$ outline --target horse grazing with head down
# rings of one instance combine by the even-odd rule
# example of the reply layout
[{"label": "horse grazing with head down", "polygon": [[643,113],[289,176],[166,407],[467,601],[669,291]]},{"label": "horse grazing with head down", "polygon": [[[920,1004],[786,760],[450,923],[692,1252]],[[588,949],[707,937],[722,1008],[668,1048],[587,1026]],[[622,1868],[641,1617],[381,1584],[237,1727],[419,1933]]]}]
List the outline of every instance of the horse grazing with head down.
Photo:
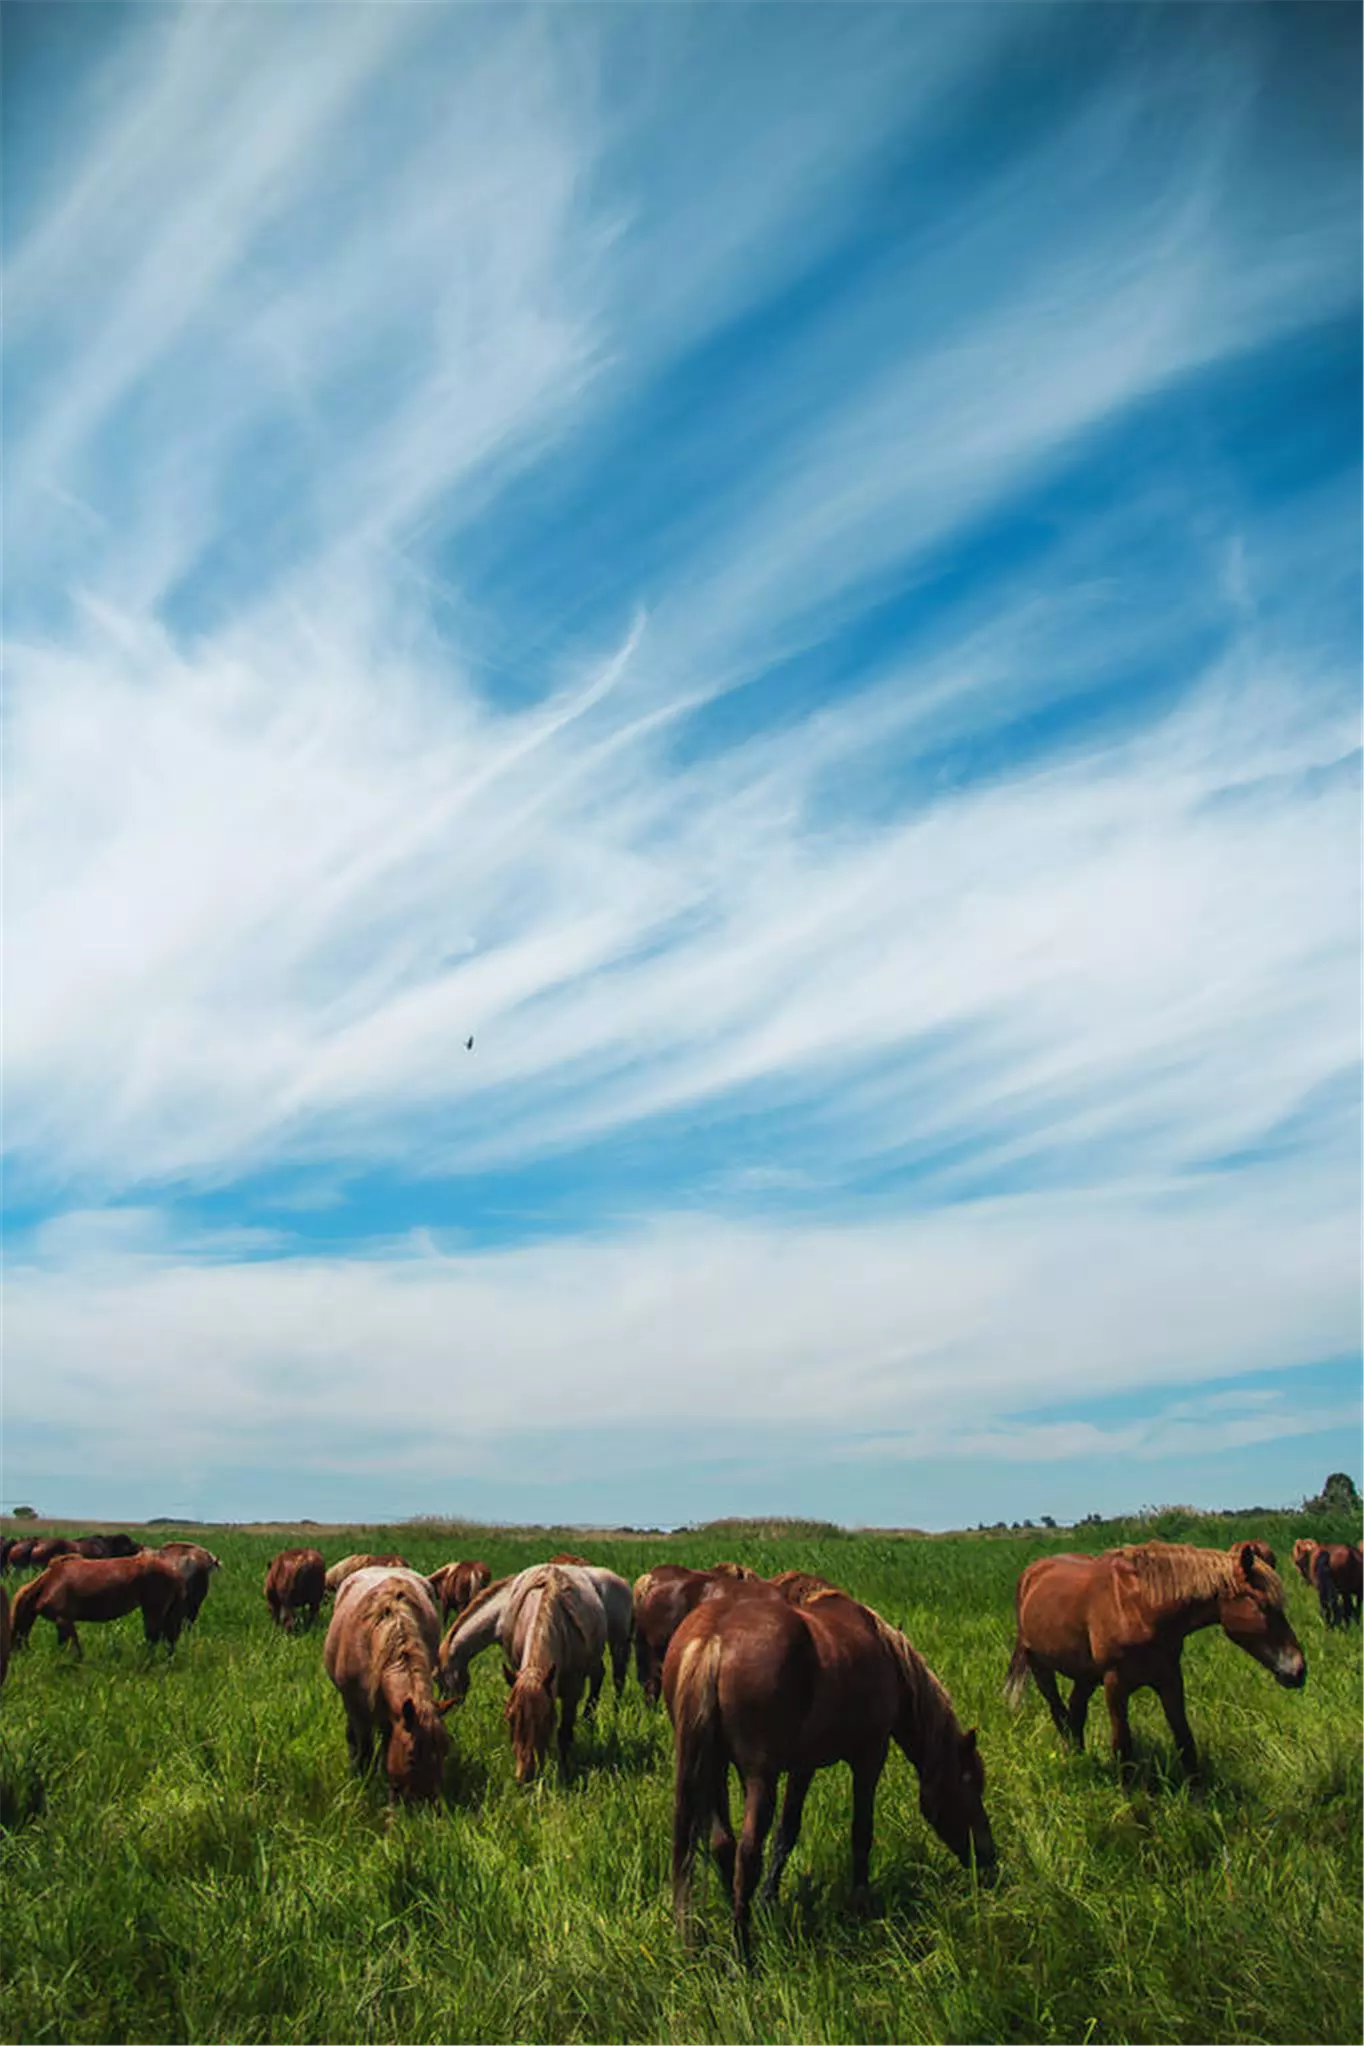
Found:
[{"label": "horse grazing with head down", "polygon": [[362,1552],[348,1555],[327,1569],[324,1578],[324,1595],[334,1596],[348,1577],[365,1567],[407,1568],[406,1559],[397,1554],[375,1554]]},{"label": "horse grazing with head down", "polygon": [[55,1624],[59,1640],[81,1653],[75,1622],[112,1620],[140,1608],[147,1642],[176,1644],[185,1613],[184,1583],[172,1562],[145,1550],[130,1558],[88,1559],[77,1556],[61,1556],[17,1592],[12,1613],[14,1646],[25,1646],[34,1621],[41,1616]]},{"label": "horse grazing with head down", "polygon": [[703,1571],[672,1563],[656,1566],[636,1579],[633,1588],[633,1621],[637,1675],[647,1701],[656,1703],[661,1693],[664,1662],[670,1642],[684,1618],[705,1600],[728,1591],[737,1583],[763,1584],[757,1573],[737,1563],[723,1562]]},{"label": "horse grazing with head down", "polygon": [[491,1568],[481,1559],[463,1559],[447,1563],[430,1574],[428,1580],[440,1604],[443,1616],[447,1619],[463,1611],[477,1594],[492,1583]]},{"label": "horse grazing with head down", "polygon": [[[1057,1728],[1068,1741],[1082,1747],[1087,1708],[1094,1690],[1102,1682],[1109,1710],[1113,1751],[1125,1765],[1133,1755],[1127,1702],[1135,1689],[1155,1688],[1187,1771],[1197,1773],[1197,1752],[1185,1712],[1181,1654],[1187,1634],[1214,1624],[1287,1687],[1300,1687],[1306,1679],[1306,1661],[1285,1614],[1283,1583],[1247,1542],[1232,1554],[1180,1544],[1152,1542],[1091,1555],[1051,1555],[1024,1569],[1017,1587],[1017,1636],[1004,1696],[1016,1706],[1031,1673],[1047,1702]],[[1073,1682],[1069,1703],[1063,1706],[1055,1680],[1061,1674]]]},{"label": "horse grazing with head down", "polygon": [[561,1765],[567,1760],[578,1704],[585,1686],[591,1684],[593,1698],[601,1689],[607,1618],[588,1570],[546,1564],[532,1567],[481,1591],[452,1625],[440,1647],[438,1673],[442,1688],[458,1701],[468,1694],[470,1660],[496,1640],[502,1646],[504,1675],[511,1690],[505,1714],[512,1742],[517,1780],[528,1783],[543,1763],[559,1708],[558,1746]]},{"label": "horse grazing with head down", "polygon": [[390,1799],[433,1802],[440,1797],[449,1739],[441,1718],[450,1708],[434,1701],[433,1682],[440,1627],[438,1610],[425,1578],[415,1571],[371,1566],[350,1574],[341,1587],[324,1645],[324,1664],[345,1705],[348,1743],[353,1765],[361,1772],[372,1765],[376,1733],[382,1741]]},{"label": "horse grazing with head down", "polygon": [[305,1547],[281,1551],[273,1558],[266,1575],[264,1594],[274,1621],[288,1633],[293,1633],[301,1615],[306,1625],[315,1621],[326,1592],[326,1567],[321,1552]]},{"label": "horse grazing with head down", "polygon": [[[963,1732],[946,1691],[906,1638],[874,1612],[840,1591],[806,1588],[800,1605],[778,1595],[755,1596],[743,1590],[702,1601],[676,1630],[664,1661],[663,1690],[675,1737],[673,1868],[674,1909],[684,1932],[688,1930],[695,1851],[705,1827],[731,1902],[740,1951],[748,1955],[750,1913],[781,1775],[787,1774],[786,1792],[762,1899],[775,1898],[783,1867],[798,1838],[804,1802],[817,1770],[846,1761],[853,1775],[852,1864],[855,1889],[867,1888],[876,1789],[893,1740],[920,1775],[920,1811],[961,1862],[992,1870],[996,1854],[983,1800],[984,1772],[973,1729]],[[744,1816],[737,1847],[729,1815],[728,1772],[732,1763],[743,1780]]]}]

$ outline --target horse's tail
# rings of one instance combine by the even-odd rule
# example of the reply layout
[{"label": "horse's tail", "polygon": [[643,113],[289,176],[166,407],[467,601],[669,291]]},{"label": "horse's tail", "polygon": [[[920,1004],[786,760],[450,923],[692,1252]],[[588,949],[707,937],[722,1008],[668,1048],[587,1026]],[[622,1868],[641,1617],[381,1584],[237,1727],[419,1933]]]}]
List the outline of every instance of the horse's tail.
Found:
[{"label": "horse's tail", "polygon": [[11,1610],[11,1629],[13,1646],[17,1648],[25,1646],[34,1621],[38,1614],[40,1597],[46,1586],[46,1571],[21,1586],[15,1595]]},{"label": "horse's tail", "polygon": [[703,1641],[684,1644],[672,1705],[676,1755],[672,1870],[674,1909],[679,1923],[685,1922],[690,1902],[691,1881],[697,1845],[703,1827],[713,1814],[717,1777],[723,1765],[718,1693],[721,1652],[720,1639],[713,1634]]},{"label": "horse's tail", "polygon": [[1016,1641],[1005,1682],[1003,1694],[1007,1704],[1016,1708],[1021,1701],[1030,1673],[1030,1668],[1026,1649],[1021,1634]]}]

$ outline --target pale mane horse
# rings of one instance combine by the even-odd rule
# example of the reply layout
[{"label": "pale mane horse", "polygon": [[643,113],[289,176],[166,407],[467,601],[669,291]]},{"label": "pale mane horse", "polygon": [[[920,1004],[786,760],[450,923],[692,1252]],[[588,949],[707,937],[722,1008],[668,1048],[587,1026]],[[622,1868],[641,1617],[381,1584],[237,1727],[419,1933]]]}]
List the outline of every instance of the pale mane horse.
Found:
[{"label": "pale mane horse", "polygon": [[426,1580],[412,1570],[368,1567],[352,1573],[341,1585],[324,1647],[324,1664],[345,1705],[348,1743],[354,1767],[363,1771],[372,1764],[376,1733],[382,1739],[390,1798],[433,1802],[440,1796],[448,1739],[441,1716],[450,1707],[437,1704],[433,1696],[434,1666],[439,1644],[439,1613]]},{"label": "pale mane horse", "polygon": [[506,1712],[520,1782],[530,1781],[547,1750],[557,1701],[560,1713],[558,1745],[561,1761],[567,1756],[579,1701],[586,1683],[599,1691],[603,1677],[602,1658],[607,1636],[606,1616],[599,1595],[585,1570],[539,1564],[487,1588],[476,1597],[448,1630],[439,1650],[438,1675],[441,1686],[456,1702],[467,1695],[471,1659],[496,1642],[503,1648],[504,1674],[512,1688]]}]

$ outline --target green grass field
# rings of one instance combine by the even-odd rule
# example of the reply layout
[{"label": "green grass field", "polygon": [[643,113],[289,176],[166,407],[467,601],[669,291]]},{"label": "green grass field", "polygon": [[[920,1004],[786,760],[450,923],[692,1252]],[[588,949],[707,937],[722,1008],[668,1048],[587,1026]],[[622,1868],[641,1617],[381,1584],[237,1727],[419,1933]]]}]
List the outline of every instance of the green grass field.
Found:
[{"label": "green grass field", "polygon": [[380,1783],[358,1784],[347,1769],[341,1706],[322,1669],[322,1629],[290,1639],[271,1628],[260,1587],[282,1535],[210,1530],[204,1538],[225,1559],[198,1624],[171,1658],[143,1646],[139,1618],[83,1630],[85,1662],[69,1660],[44,1621],[12,1667],[0,1710],[0,2031],[7,2040],[1231,2040],[1358,2041],[1361,2036],[1361,1707],[1359,1630],[1327,1635],[1304,1586],[1290,1580],[1290,1612],[1310,1661],[1306,1690],[1286,1693],[1213,1629],[1185,1652],[1191,1720],[1207,1762],[1203,1789],[1183,1785],[1155,1697],[1141,1693],[1133,1714],[1143,1760],[1126,1788],[1108,1765],[1102,1700],[1091,1715],[1091,1752],[1067,1757],[1034,1690],[1015,1715],[1002,1702],[1017,1570],[1036,1554],[1166,1532],[1223,1546],[1238,1532],[1267,1534],[1283,1559],[1306,1520],[1262,1515],[1253,1522],[1101,1527],[1039,1536],[915,1538],[733,1526],[667,1539],[435,1529],[359,1529],[317,1540],[330,1562],[352,1548],[399,1548],[419,1567],[481,1553],[499,1574],[573,1546],[631,1577],[653,1561],[738,1557],[766,1572],[802,1566],[831,1576],[905,1628],[980,1732],[1002,1880],[980,1891],[920,1821],[913,1771],[894,1753],[878,1798],[871,1911],[850,1908],[847,1771],[818,1777],[778,1908],[757,1917],[758,1961],[749,1975],[735,1967],[713,1872],[697,1884],[708,1936],[688,1955],[674,1935],[668,1897],[671,1739],[665,1714],[647,1709],[634,1681],[579,1738],[574,1774],[517,1789],[502,1721],[504,1690],[495,1651],[476,1663],[469,1703],[452,1717],[453,1755],[442,1809],[389,1813]]}]

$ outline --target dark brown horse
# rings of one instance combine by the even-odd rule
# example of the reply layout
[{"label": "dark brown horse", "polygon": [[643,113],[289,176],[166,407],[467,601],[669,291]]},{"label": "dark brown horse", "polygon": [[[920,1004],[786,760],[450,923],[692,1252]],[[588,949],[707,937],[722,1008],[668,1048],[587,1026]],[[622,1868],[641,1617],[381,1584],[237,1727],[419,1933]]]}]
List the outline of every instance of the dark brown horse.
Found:
[{"label": "dark brown horse", "polygon": [[28,1568],[37,1537],[20,1537],[11,1539],[7,1543],[4,1555],[4,1570]]},{"label": "dark brown horse", "polygon": [[486,1562],[478,1559],[466,1559],[448,1563],[431,1573],[428,1580],[439,1601],[445,1619],[464,1611],[475,1595],[492,1583],[492,1573]]},{"label": "dark brown horse", "polygon": [[349,1576],[340,1589],[324,1647],[325,1668],[342,1697],[346,1712],[348,1745],[354,1767],[362,1771],[372,1765],[376,1733],[382,1741],[390,1799],[433,1802],[440,1796],[449,1739],[441,1717],[454,1704],[438,1705],[433,1696],[434,1669],[440,1634],[439,1614],[427,1580],[412,1570],[369,1566]]},{"label": "dark brown horse", "polygon": [[143,1545],[135,1541],[124,1532],[111,1533],[101,1533],[78,1538],[74,1545],[76,1552],[88,1559],[98,1560],[132,1556],[139,1553]]},{"label": "dark brown horse", "polygon": [[183,1621],[185,1606],[184,1586],[173,1563],[149,1552],[140,1552],[131,1558],[91,1559],[68,1555],[58,1558],[17,1592],[12,1613],[14,1646],[25,1646],[34,1621],[41,1616],[55,1624],[59,1639],[81,1653],[75,1622],[109,1621],[141,1608],[147,1642],[175,1644]]},{"label": "dark brown horse", "polygon": [[222,1567],[219,1558],[200,1544],[184,1541],[171,1541],[163,1544],[158,1553],[171,1562],[177,1570],[184,1584],[186,1601],[184,1623],[189,1626],[195,1622],[208,1592],[212,1573]]},{"label": "dark brown horse", "polygon": [[[688,1928],[694,1855],[705,1827],[728,1892],[741,1950],[747,1955],[749,1916],[782,1773],[789,1778],[762,1900],[775,1897],[783,1867],[798,1837],[803,1807],[815,1771],[845,1761],[853,1774],[852,1860],[854,1888],[864,1890],[868,1882],[875,1792],[893,1740],[920,1775],[920,1811],[942,1840],[965,1864],[991,1870],[996,1854],[983,1802],[984,1772],[973,1729],[963,1733],[945,1689],[906,1639],[871,1610],[838,1591],[820,1591],[799,1607],[776,1595],[754,1596],[742,1589],[702,1601],[679,1625],[665,1658],[663,1688],[675,1738],[673,1865],[674,1908],[684,1932]],[[743,1781],[744,1817],[737,1848],[729,1816],[728,1770],[733,1763]]]},{"label": "dark brown horse", "polygon": [[[1108,1703],[1113,1751],[1125,1765],[1133,1757],[1127,1700],[1136,1689],[1155,1688],[1187,1771],[1197,1772],[1197,1752],[1185,1713],[1181,1653],[1188,1633],[1215,1624],[1288,1688],[1303,1685],[1307,1664],[1284,1611],[1282,1582],[1246,1542],[1232,1554],[1185,1545],[1153,1542],[1092,1555],[1055,1555],[1039,1559],[1024,1569],[1017,1587],[1017,1638],[1004,1693],[1016,1706],[1031,1673],[1063,1738],[1082,1747],[1088,1703],[1101,1682]],[[1059,1674],[1073,1681],[1069,1703],[1063,1706],[1056,1680]]]},{"label": "dark brown horse", "polygon": [[1304,1581],[1317,1591],[1322,1618],[1328,1626],[1347,1624],[1361,1615],[1361,1553],[1358,1545],[1341,1543],[1323,1544],[1303,1537],[1294,1543],[1293,1561]]},{"label": "dark brown horse", "polygon": [[302,1615],[304,1625],[314,1622],[325,1595],[326,1565],[321,1553],[314,1548],[296,1548],[279,1552],[270,1563],[265,1582],[264,1592],[273,1620],[291,1634]]},{"label": "dark brown horse", "polygon": [[637,1577],[633,1587],[633,1608],[636,1666],[641,1687],[648,1702],[656,1703],[661,1693],[664,1662],[668,1647],[683,1619],[703,1601],[730,1589],[737,1581],[766,1586],[756,1573],[739,1564],[724,1562],[702,1571],[675,1564],[661,1564]]},{"label": "dark brown horse", "polygon": [[68,1538],[51,1537],[34,1540],[28,1559],[31,1567],[44,1568],[59,1557],[80,1554],[77,1544]]},{"label": "dark brown horse", "polygon": [[1247,1548],[1257,1556],[1272,1569],[1277,1569],[1277,1560],[1275,1552],[1269,1543],[1257,1537],[1248,1541],[1235,1541],[1229,1545],[1228,1555],[1238,1556]]}]

